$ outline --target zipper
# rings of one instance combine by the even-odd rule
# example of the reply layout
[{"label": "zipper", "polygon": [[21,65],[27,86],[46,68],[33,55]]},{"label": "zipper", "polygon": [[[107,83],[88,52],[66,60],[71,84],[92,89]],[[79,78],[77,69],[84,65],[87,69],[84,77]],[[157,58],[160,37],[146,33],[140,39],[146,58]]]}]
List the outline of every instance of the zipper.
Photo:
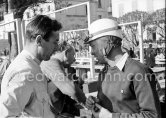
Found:
[{"label": "zipper", "polygon": [[44,99],[42,100],[43,108],[43,115],[42,113],[43,118],[44,118]]}]

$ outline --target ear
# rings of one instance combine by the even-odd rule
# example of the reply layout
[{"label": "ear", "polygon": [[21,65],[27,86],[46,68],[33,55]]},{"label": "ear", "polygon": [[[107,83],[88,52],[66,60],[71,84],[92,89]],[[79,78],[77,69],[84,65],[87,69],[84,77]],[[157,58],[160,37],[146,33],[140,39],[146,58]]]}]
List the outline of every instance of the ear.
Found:
[{"label": "ear", "polygon": [[66,49],[64,52],[64,61],[68,60],[67,59],[67,55],[68,53]]},{"label": "ear", "polygon": [[37,36],[35,41],[38,46],[41,46],[42,44],[42,40],[43,40],[41,35],[39,35]]},{"label": "ear", "polygon": [[66,50],[65,51],[65,56],[68,57],[68,51],[69,53],[68,49]]}]

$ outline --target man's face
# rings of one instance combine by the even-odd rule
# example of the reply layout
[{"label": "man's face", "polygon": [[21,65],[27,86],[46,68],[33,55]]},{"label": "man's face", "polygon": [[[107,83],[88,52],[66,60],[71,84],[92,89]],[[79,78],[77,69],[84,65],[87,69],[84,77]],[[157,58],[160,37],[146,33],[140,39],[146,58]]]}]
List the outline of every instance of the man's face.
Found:
[{"label": "man's face", "polygon": [[59,32],[52,32],[52,33],[49,38],[48,41],[45,41],[43,38],[42,43],[42,49],[40,53],[41,53],[41,56],[42,60],[46,60],[45,61],[49,60],[51,56],[54,52],[58,50],[58,46],[59,36]]},{"label": "man's face", "polygon": [[68,65],[69,66],[73,63],[75,62],[75,51],[72,47],[68,52],[67,50],[66,56],[67,60],[65,62],[66,67]]},{"label": "man's face", "polygon": [[90,45],[92,49],[91,52],[91,54],[95,56],[99,62],[99,63],[103,64],[107,63],[106,62],[104,58],[103,51],[105,48],[107,42],[105,41],[107,37],[103,37],[99,38],[95,40],[90,42]]}]

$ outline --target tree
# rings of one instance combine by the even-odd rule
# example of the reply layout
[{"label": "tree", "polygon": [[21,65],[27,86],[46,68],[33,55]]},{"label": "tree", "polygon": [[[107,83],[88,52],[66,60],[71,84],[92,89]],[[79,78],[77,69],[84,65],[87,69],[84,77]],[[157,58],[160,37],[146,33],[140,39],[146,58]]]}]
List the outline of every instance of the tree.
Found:
[{"label": "tree", "polygon": [[[158,34],[164,39],[165,39],[165,8],[161,9],[160,9],[152,13],[148,13],[143,11],[136,11],[130,12],[126,14],[119,18],[118,17],[118,22],[120,23],[124,23],[136,21],[142,21],[143,31],[143,32],[146,31],[151,32],[148,34],[156,32]],[[130,30],[134,30],[130,25]],[[133,32],[134,34],[132,35],[135,35],[135,33]],[[134,39],[135,41],[135,38]]]},{"label": "tree", "polygon": [[146,23],[150,26],[146,29],[150,32],[156,32],[159,36],[160,34],[161,38],[165,39],[165,26],[166,28],[165,23],[165,12],[166,8],[162,8],[164,9],[160,9],[150,14],[148,20],[147,18],[148,23]]},{"label": "tree", "polygon": [[[147,20],[149,16],[150,15],[146,12],[140,11],[132,11],[134,12],[130,12],[126,14],[121,17],[120,17],[116,20],[120,23],[125,23],[137,21],[142,21],[143,29],[145,29],[147,22]],[[125,40],[123,40],[129,43],[132,43],[133,46],[131,47],[137,47],[139,44],[138,38],[138,34],[137,25],[139,24],[133,24],[125,26],[124,30],[124,34],[123,35]],[[128,46],[127,48],[129,48]]]},{"label": "tree", "polygon": [[69,1],[63,0],[53,0],[55,5],[55,8],[56,10],[67,7],[72,5]]},{"label": "tree", "polygon": [[[143,11],[136,11],[130,12],[126,14],[119,18],[118,17],[118,22],[121,23],[125,23],[137,21],[142,21],[143,31],[144,33],[144,31],[148,31],[149,33],[147,34],[150,34],[155,32],[160,35],[164,40],[165,38],[165,8],[158,10],[152,13],[148,13]],[[125,28],[126,32],[124,35],[124,36],[126,40],[127,41],[133,43],[134,46],[137,46],[139,44],[137,38],[137,33],[134,25],[129,25]],[[146,36],[148,37],[150,35]],[[137,43],[134,43],[135,42]]]}]

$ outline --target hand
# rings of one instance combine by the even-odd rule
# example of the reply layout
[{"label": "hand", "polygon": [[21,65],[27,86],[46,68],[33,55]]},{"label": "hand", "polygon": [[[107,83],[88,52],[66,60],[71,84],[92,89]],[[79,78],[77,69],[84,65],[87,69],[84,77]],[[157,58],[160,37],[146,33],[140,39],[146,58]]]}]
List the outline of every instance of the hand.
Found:
[{"label": "hand", "polygon": [[99,102],[99,99],[96,98],[92,96],[89,96],[86,100],[85,106],[89,109],[92,110],[93,106],[94,108],[95,103]]},{"label": "hand", "polygon": [[93,108],[92,111],[93,117],[95,118],[99,118],[99,114],[102,107],[98,104],[96,103]]},{"label": "hand", "polygon": [[[94,108],[92,109],[92,113],[94,118],[112,118],[112,113],[106,109],[102,107],[98,104],[96,103]],[[96,109],[97,109],[97,110],[96,111]]]}]

